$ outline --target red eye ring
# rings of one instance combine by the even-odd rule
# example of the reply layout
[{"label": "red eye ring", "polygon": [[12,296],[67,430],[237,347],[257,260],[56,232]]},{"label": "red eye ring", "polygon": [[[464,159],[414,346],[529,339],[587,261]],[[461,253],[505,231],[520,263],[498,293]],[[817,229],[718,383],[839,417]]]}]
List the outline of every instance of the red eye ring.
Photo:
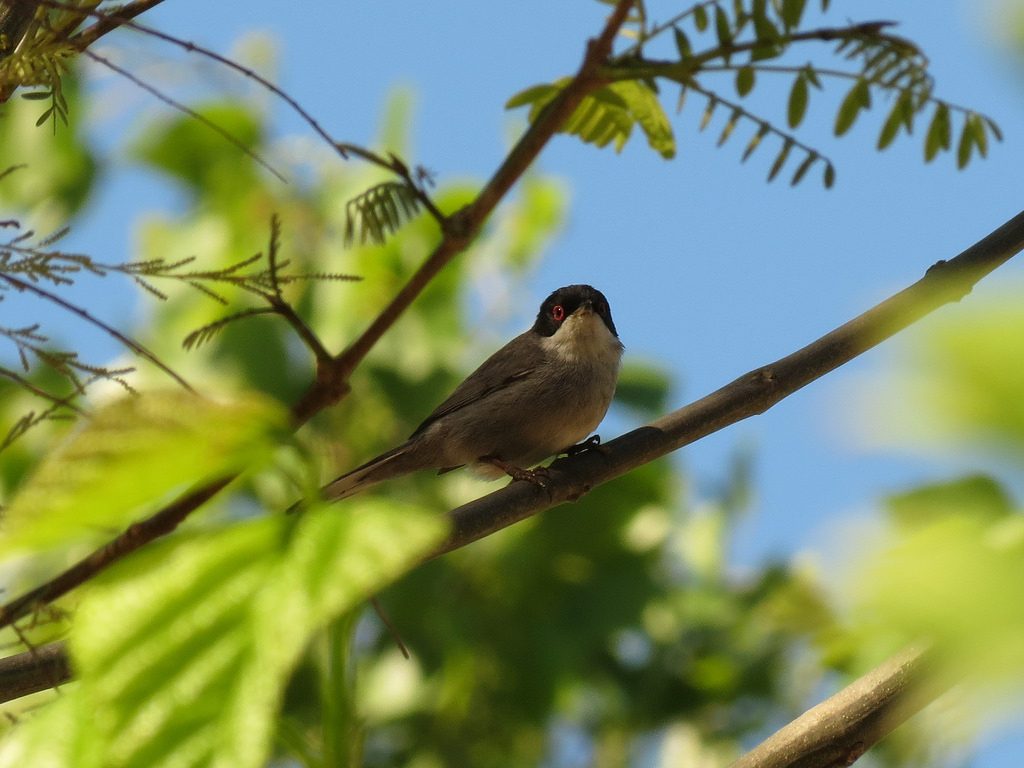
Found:
[{"label": "red eye ring", "polygon": [[559,304],[557,304],[552,307],[551,312],[551,316],[556,322],[560,322],[564,319],[565,315],[565,310],[563,306]]}]

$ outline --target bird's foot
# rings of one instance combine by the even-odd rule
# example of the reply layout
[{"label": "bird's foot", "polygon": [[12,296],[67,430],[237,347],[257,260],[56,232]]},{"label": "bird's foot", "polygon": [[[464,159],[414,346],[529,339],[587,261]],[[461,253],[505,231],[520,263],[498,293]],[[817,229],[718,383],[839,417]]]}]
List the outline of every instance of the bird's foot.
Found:
[{"label": "bird's foot", "polygon": [[590,450],[596,450],[603,452],[600,435],[594,434],[585,440],[575,445],[571,446],[563,451],[567,456],[572,457]]},{"label": "bird's foot", "polygon": [[546,467],[538,467],[534,469],[524,469],[495,456],[485,456],[480,459],[481,462],[489,464],[497,468],[506,474],[514,480],[526,481],[542,488],[546,488],[550,473]]}]

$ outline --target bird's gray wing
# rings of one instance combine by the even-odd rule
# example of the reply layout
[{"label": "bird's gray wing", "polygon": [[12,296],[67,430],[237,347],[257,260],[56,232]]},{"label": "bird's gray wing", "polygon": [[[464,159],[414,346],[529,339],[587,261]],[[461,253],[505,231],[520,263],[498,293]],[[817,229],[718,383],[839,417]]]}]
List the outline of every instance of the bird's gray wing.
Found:
[{"label": "bird's gray wing", "polygon": [[528,378],[544,360],[544,351],[529,331],[517,337],[493,354],[460,384],[449,397],[438,406],[419,426],[411,435],[410,439],[420,434],[438,419],[499,392],[512,384]]}]

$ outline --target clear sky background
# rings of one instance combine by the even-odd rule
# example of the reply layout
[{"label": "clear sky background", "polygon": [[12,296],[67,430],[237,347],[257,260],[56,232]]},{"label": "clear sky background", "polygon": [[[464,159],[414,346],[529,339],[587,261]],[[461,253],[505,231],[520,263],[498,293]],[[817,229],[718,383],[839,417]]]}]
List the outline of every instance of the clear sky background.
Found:
[{"label": "clear sky background", "polygon": [[[813,98],[802,138],[832,158],[839,174],[835,188],[826,192],[815,177],[793,190],[785,180],[764,183],[774,155],[767,146],[743,166],[739,162],[749,125],[721,150],[714,147],[724,112],[704,135],[695,131],[702,106],[695,98],[674,121],[679,149],[676,160],[663,161],[638,134],[621,155],[558,136],[540,158],[541,169],[563,179],[570,196],[567,225],[530,281],[530,301],[516,313],[516,326],[527,327],[542,296],[566,282],[590,282],[608,294],[627,354],[665,366],[680,384],[673,401],[679,406],[716,388],[748,370],[787,354],[915,280],[936,260],[955,255],[1024,208],[1024,64],[998,36],[1000,0],[920,0],[912,2],[834,0],[829,24],[891,18],[929,54],[939,96],[987,113],[1000,122],[1006,141],[961,173],[948,154],[925,166],[921,140],[901,138],[883,154],[873,149],[884,113],[876,107],[842,141],[831,137],[831,126],[842,90]],[[579,63],[585,38],[599,30],[607,7],[590,0],[302,2],[170,0],[142,20],[163,30],[225,52],[246,34],[265,31],[280,45],[277,81],[339,139],[372,144],[386,96],[398,85],[415,92],[412,160],[435,171],[439,180],[484,179],[498,166],[523,116],[503,110],[505,100],[523,87],[571,73]],[[924,461],[864,443],[854,435],[851,401],[866,375],[893,360],[891,342],[791,397],[767,413],[686,448],[679,459],[707,489],[725,477],[731,457],[739,447],[754,448],[756,499],[737,536],[735,558],[741,566],[770,556],[833,548],[842,521],[869,508],[880,495],[971,468],[954,460]],[[77,226],[70,245],[108,260],[131,259],[131,222],[141,213],[175,205],[175,195],[160,181],[131,172],[111,176],[108,190]],[[1016,768],[1024,757],[1024,727],[1007,727],[987,737],[973,764],[979,768]],[[751,99],[781,124],[789,77]],[[1024,278],[1024,263],[1008,265],[966,301],[976,301]],[[277,134],[309,134],[308,128],[282,107],[274,109]],[[140,308],[108,304],[106,319],[125,323]],[[108,48],[116,49],[132,35],[123,31],[109,37]],[[115,130],[110,123],[95,122],[96,141]],[[633,425],[618,418],[604,436]],[[651,3],[654,18],[665,4]]]}]

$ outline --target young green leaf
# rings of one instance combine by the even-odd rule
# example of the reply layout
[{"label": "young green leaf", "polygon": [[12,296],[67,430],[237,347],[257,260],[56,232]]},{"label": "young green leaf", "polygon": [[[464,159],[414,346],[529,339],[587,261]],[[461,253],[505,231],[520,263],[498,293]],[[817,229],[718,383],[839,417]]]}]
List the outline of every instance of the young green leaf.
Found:
[{"label": "young green leaf", "polygon": [[973,143],[973,133],[969,128],[969,124],[966,119],[958,142],[957,157],[957,163],[958,169],[963,169],[969,164]]},{"label": "young green leaf", "polygon": [[641,82],[635,81],[620,81],[609,86],[616,95],[621,98],[631,117],[639,124],[647,139],[650,147],[667,159],[674,157],[676,148],[672,127],[655,93]]},{"label": "young green leaf", "polygon": [[770,130],[770,125],[767,123],[761,123],[758,130],[751,139],[744,151],[740,162],[745,162],[757,148]]},{"label": "young green leaf", "polygon": [[936,106],[927,134],[925,144],[925,162],[931,162],[941,150],[949,150],[951,143],[951,125],[948,105],[940,101]]},{"label": "young green leaf", "polygon": [[737,70],[736,77],[736,89],[739,96],[744,97],[752,90],[755,84],[755,72],[753,68],[749,66],[744,66]]},{"label": "young green leaf", "polygon": [[806,77],[802,71],[795,79],[789,95],[787,111],[787,119],[789,127],[794,129],[798,127],[803,120],[806,113],[808,102],[809,90]]},{"label": "young green leaf", "polygon": [[717,141],[717,146],[721,146],[729,139],[742,115],[742,111],[738,109],[734,109],[722,131]]},{"label": "young green leaf", "polygon": [[710,95],[699,125],[699,130],[702,131],[706,129],[710,122],[718,102],[717,98],[714,95]]},{"label": "young green leaf", "polygon": [[826,165],[823,177],[824,184],[827,189],[830,189],[834,186],[836,174],[835,169],[831,162],[826,160]]},{"label": "young green leaf", "polygon": [[834,131],[836,136],[842,136],[851,128],[861,110],[869,106],[870,102],[870,92],[868,82],[860,77],[847,94],[840,106],[836,119]]},{"label": "young green leaf", "polygon": [[781,17],[788,31],[799,26],[806,6],[806,0],[782,0]]},{"label": "young green leaf", "polygon": [[[231,525],[216,532],[168,539],[116,565],[92,584],[77,612],[69,643],[78,681],[58,702],[78,713],[55,740],[46,718],[28,721],[9,735],[0,752],[0,766],[73,765],[77,768],[145,768],[158,765],[199,765],[227,768],[256,768],[267,763],[274,717],[291,670],[318,627],[351,609],[409,568],[442,538],[446,526],[434,513],[389,503],[362,500],[343,514],[319,507],[296,517],[270,516]],[[67,750],[76,756],[70,763],[60,759]]]},{"label": "young green leaf", "polygon": [[682,30],[677,26],[673,26],[674,39],[678,54],[681,60],[691,57],[692,51],[691,45],[688,38]]},{"label": "young green leaf", "polygon": [[733,33],[727,13],[720,5],[716,5],[714,13],[715,15],[715,31],[719,47],[723,49],[727,49],[731,48],[733,39]]},{"label": "young green leaf", "polygon": [[810,168],[820,157],[815,153],[810,153],[798,167],[791,180],[791,186],[795,186],[799,184]]},{"label": "young green leaf", "polygon": [[235,472],[269,455],[287,422],[283,409],[265,398],[251,395],[228,402],[217,402],[183,392],[149,393],[116,401],[96,411],[65,443],[50,453],[16,496],[6,514],[4,534],[0,538],[0,552],[43,548],[96,536],[99,532],[121,528],[140,514],[195,483]]},{"label": "young green leaf", "polygon": [[698,31],[702,32],[706,30],[708,25],[708,16],[704,5],[696,5],[693,10],[694,24]]},{"label": "young green leaf", "polygon": [[783,145],[770,170],[767,180],[769,183],[774,180],[784,166],[794,145],[793,141],[787,138]]}]

